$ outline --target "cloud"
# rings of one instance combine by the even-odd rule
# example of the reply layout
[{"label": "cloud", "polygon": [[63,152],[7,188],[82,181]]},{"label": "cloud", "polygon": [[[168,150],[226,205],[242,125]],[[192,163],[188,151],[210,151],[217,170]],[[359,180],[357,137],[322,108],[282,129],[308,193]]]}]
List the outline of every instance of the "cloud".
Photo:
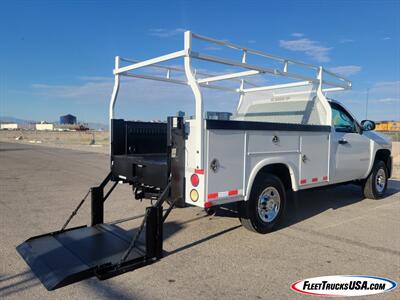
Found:
[{"label": "cloud", "polygon": [[[195,103],[192,92],[188,86],[154,81],[122,77],[121,82],[116,109],[116,115],[121,118],[143,120],[152,120],[154,119],[165,120],[167,116],[174,115],[179,110],[185,111],[189,115],[193,115]],[[67,101],[71,107],[84,106],[92,106],[108,108],[108,104],[113,88],[113,78],[94,76],[81,76],[78,83],[65,85],[59,84],[35,83],[31,85],[31,90],[30,95],[38,96],[40,99],[53,101],[54,103]],[[233,111],[235,108],[239,99],[239,95],[208,89],[203,89],[205,110],[216,111]],[[176,73],[174,78],[178,78]],[[238,82],[235,87],[238,87]]]},{"label": "cloud", "polygon": [[330,62],[329,51],[333,48],[328,48],[321,45],[320,42],[311,40],[307,38],[300,38],[302,39],[288,40],[279,40],[280,47],[293,51],[297,51],[302,52],[319,62]]},{"label": "cloud", "polygon": [[[382,81],[374,83],[369,90],[365,89],[351,90],[331,94],[337,100],[344,103],[356,116],[358,120],[368,119],[373,120],[398,120],[400,115],[400,80],[395,81]],[[368,115],[367,112],[367,98],[368,100]]]},{"label": "cloud", "polygon": [[163,38],[168,38],[176,36],[186,31],[186,30],[182,28],[168,29],[161,28],[158,28],[154,29],[149,29],[149,35],[158,37]]},{"label": "cloud", "polygon": [[346,38],[342,39],[338,42],[342,44],[347,43],[351,43],[355,41],[356,40]]},{"label": "cloud", "polygon": [[397,94],[397,96],[400,96],[400,80],[396,81],[384,81],[375,83],[369,91],[383,94],[381,93],[385,93]]},{"label": "cloud", "polygon": [[30,86],[34,89],[35,94],[51,98],[76,99],[90,99],[98,97],[102,97],[107,94],[109,94],[112,89],[112,78],[107,78],[99,79],[102,77],[97,77],[93,79],[95,80],[80,79],[85,82],[79,84],[73,85],[55,85],[39,83],[35,83]]},{"label": "cloud", "polygon": [[[343,102],[357,117],[360,120],[364,119],[379,120],[398,120],[400,115],[400,80],[395,81],[382,81],[374,83],[369,89],[362,89],[346,91],[333,94],[336,100]],[[368,100],[368,116],[366,110],[367,98]]]},{"label": "cloud", "polygon": [[386,41],[387,40],[391,40],[392,38],[388,36],[386,37],[384,37],[383,40]]},{"label": "cloud", "polygon": [[[68,85],[57,85],[38,83],[32,84],[31,86],[36,94],[53,99],[67,99],[81,101],[96,101],[99,99],[109,99],[112,91],[114,82],[113,78],[89,77],[83,76],[80,83]],[[152,83],[148,80],[137,80],[123,77],[121,80],[119,96],[128,96],[136,94],[141,95],[134,101],[149,101],[153,99],[158,102],[165,92],[164,88],[166,84],[155,82]],[[176,87],[176,85],[172,85],[171,86]]]},{"label": "cloud", "polygon": [[78,76],[78,79],[82,81],[104,81],[111,80],[113,77],[96,76],[95,76]]},{"label": "cloud", "polygon": [[339,66],[328,69],[332,72],[340,74],[344,76],[350,76],[360,72],[362,69],[362,67],[361,66],[353,65],[348,65],[344,66]]},{"label": "cloud", "polygon": [[382,103],[400,103],[400,98],[381,98],[383,99],[378,99],[375,101]]},{"label": "cloud", "polygon": [[303,33],[295,32],[296,33],[292,33],[291,36],[300,38],[301,37],[305,36],[304,35]]},{"label": "cloud", "polygon": [[[392,112],[396,112],[396,108],[400,109],[400,81],[383,81],[375,83],[370,89],[369,92],[370,100],[371,98],[372,102],[376,102],[383,105],[384,104],[388,105],[392,108]],[[398,114],[400,114],[400,111],[397,111]]]}]

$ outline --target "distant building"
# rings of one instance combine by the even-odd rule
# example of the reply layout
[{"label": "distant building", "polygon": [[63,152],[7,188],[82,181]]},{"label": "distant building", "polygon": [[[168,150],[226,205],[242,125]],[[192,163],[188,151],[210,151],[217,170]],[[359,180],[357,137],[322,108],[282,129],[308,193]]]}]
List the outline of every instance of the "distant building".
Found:
[{"label": "distant building", "polygon": [[54,129],[54,124],[50,124],[43,122],[36,124],[35,125],[36,130],[41,131],[53,131]]},{"label": "distant building", "polygon": [[1,129],[4,130],[17,130],[18,128],[18,124],[16,123],[2,123],[1,125]]},{"label": "distant building", "polygon": [[183,111],[178,111],[177,114],[178,117],[185,117],[185,112]]},{"label": "distant building", "polygon": [[61,116],[60,119],[60,124],[71,124],[69,125],[77,124],[77,120],[76,116],[70,115],[72,114],[66,114],[68,115]]}]

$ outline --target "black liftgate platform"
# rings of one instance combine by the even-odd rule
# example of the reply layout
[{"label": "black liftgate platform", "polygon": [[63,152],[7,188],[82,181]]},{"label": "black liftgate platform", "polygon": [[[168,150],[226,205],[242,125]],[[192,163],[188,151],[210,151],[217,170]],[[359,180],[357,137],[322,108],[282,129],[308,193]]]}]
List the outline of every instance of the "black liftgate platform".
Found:
[{"label": "black liftgate platform", "polygon": [[[178,193],[172,191],[175,184],[172,179],[174,172],[170,173],[166,186],[161,189],[156,200],[153,205],[147,207],[140,227],[132,234],[115,225],[104,224],[104,203],[119,182],[111,171],[99,186],[92,187],[73,212],[60,231],[48,233],[30,238],[18,246],[17,250],[43,284],[50,291],[96,275],[100,279],[105,279],[148,265],[161,258],[163,253],[163,223],[178,200],[183,200],[179,197],[173,198],[170,196]],[[83,226],[66,229],[68,224],[90,194],[91,196],[91,226]],[[183,125],[182,119],[178,119],[177,128],[180,132],[177,136],[182,139]],[[173,137],[169,142],[170,148],[183,143],[175,143]],[[169,207],[163,212],[163,204],[168,200]],[[105,194],[104,190],[110,182],[111,186]],[[184,161],[181,156],[180,161]]]}]

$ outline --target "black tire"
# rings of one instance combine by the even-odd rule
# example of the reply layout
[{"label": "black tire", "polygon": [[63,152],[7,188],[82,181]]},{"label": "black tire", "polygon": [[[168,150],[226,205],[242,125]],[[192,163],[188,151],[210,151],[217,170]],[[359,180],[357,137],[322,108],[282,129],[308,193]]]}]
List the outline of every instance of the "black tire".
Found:
[{"label": "black tire", "polygon": [[[273,231],[282,219],[285,213],[287,195],[281,180],[277,176],[270,174],[264,174],[257,177],[253,185],[249,201],[241,202],[239,210],[239,218],[243,226],[247,229],[254,232],[265,234]],[[258,206],[259,199],[263,192],[267,190],[271,187],[279,193],[280,202],[279,205],[279,209],[277,215],[269,222],[264,221],[259,215]]]},{"label": "black tire", "polygon": [[[387,188],[388,170],[386,164],[382,161],[379,160],[374,163],[371,173],[365,181],[362,187],[363,188],[363,192],[365,197],[371,199],[379,199],[383,197],[385,193]],[[385,175],[385,177],[383,189],[378,189],[377,186],[377,177],[379,176],[379,172],[381,176],[383,171]]]},{"label": "black tire", "polygon": [[211,207],[207,208],[204,209],[204,210],[206,214],[210,216],[215,214],[216,210],[215,208]]}]

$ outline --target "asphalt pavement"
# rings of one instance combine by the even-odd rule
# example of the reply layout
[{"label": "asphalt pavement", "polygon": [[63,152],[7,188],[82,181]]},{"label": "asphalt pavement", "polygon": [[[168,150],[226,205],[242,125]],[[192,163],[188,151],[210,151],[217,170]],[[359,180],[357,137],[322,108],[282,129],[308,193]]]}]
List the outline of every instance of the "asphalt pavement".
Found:
[{"label": "asphalt pavement", "polygon": [[[16,251],[15,247],[31,236],[58,230],[89,188],[98,184],[108,172],[108,156],[104,154],[23,144],[0,143],[0,297],[12,299],[232,299],[286,299],[311,298],[291,291],[290,284],[300,279],[326,275],[354,274],[385,277],[399,282],[400,262],[400,181],[390,180],[387,197],[380,200],[363,199],[360,187],[349,185],[301,192],[297,200],[290,203],[286,222],[275,232],[265,235],[252,233],[241,227],[235,211],[221,208],[214,216],[207,216],[202,209],[191,207],[173,210],[165,226],[164,258],[149,266],[103,281],[93,278],[50,292],[42,286]],[[120,184],[105,204],[105,221],[116,224],[128,230],[136,228],[148,202],[139,202],[134,200],[130,186]],[[70,226],[90,223],[89,203],[85,203]],[[398,287],[395,291],[366,298],[371,299],[400,299],[400,292]]]}]

